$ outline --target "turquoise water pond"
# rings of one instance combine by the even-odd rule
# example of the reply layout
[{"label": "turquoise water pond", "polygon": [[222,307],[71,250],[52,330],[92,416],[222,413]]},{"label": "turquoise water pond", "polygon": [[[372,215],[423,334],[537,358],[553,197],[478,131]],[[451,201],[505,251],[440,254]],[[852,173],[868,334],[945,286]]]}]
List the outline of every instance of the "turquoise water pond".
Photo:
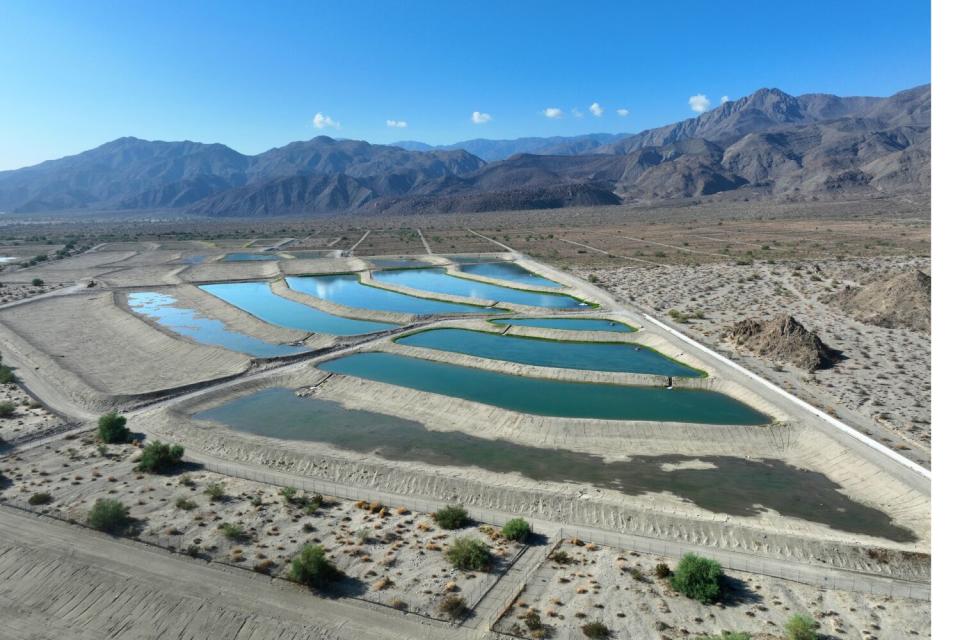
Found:
[{"label": "turquoise water pond", "polygon": [[672,360],[652,349],[627,343],[566,342],[497,334],[489,332],[450,328],[442,328],[422,331],[395,339],[400,344],[466,354],[473,356],[540,366],[584,370],[639,373],[668,376],[695,377],[702,375],[699,371]]},{"label": "turquoise water pond", "polygon": [[570,296],[559,294],[538,293],[474,281],[449,275],[441,268],[415,269],[376,272],[373,276],[375,280],[388,284],[400,285],[424,291],[531,306],[555,308],[583,308],[589,305]]},{"label": "turquoise water pond", "polygon": [[709,391],[570,382],[517,376],[386,353],[375,352],[354,354],[321,363],[317,366],[324,370],[464,399],[525,413],[550,416],[626,420],[673,421],[709,424],[729,424],[754,425],[770,423],[769,417],[726,395]]},{"label": "turquoise water pond", "polygon": [[[821,523],[839,530],[880,537],[900,542],[911,542],[917,538],[910,530],[895,525],[886,513],[850,499],[840,486],[822,474],[794,467],[774,459],[749,460],[731,456],[631,456],[628,460],[606,463],[602,457],[568,450],[539,448],[505,441],[480,438],[457,431],[430,431],[418,422],[367,411],[347,409],[334,401],[298,396],[292,389],[271,387],[196,414],[194,418],[219,422],[234,430],[279,439],[322,442],[343,450],[375,455],[387,460],[415,462],[461,469],[474,466],[496,473],[518,473],[535,481],[566,482],[612,490],[629,495],[668,492],[711,512],[753,518],[770,509],[783,515]],[[697,466],[682,466],[697,460]]]},{"label": "turquoise water pond", "polygon": [[279,259],[277,253],[265,253],[243,252],[227,253],[221,261],[226,262],[253,261],[269,261]]},{"label": "turquoise water pond", "polygon": [[505,325],[527,326],[562,330],[583,331],[634,332],[634,328],[624,323],[596,318],[500,318],[489,320],[493,324]]},{"label": "turquoise water pond", "polygon": [[420,268],[430,266],[430,263],[420,260],[412,258],[365,258],[365,260],[371,263],[375,266],[384,269],[411,268]]},{"label": "turquoise water pond", "polygon": [[349,274],[322,276],[288,276],[286,280],[289,287],[294,290],[342,305],[373,310],[420,314],[490,313],[485,308],[417,297],[362,284],[357,276]]},{"label": "turquoise water pond", "polygon": [[267,282],[238,282],[201,285],[201,289],[265,321],[279,326],[306,331],[336,335],[354,335],[388,330],[397,327],[393,324],[360,320],[334,315],[288,299],[274,293]]},{"label": "turquoise water pond", "polygon": [[521,284],[538,287],[558,288],[562,286],[558,283],[530,272],[521,266],[511,262],[485,262],[487,263],[463,264],[458,268],[465,273],[514,282]]},{"label": "turquoise water pond", "polygon": [[131,309],[136,312],[152,319],[170,330],[200,343],[214,345],[262,358],[284,356],[305,352],[307,347],[269,343],[245,334],[229,330],[221,321],[203,317],[196,310],[176,306],[177,301],[174,297],[156,292],[136,292],[128,294],[128,302]]}]

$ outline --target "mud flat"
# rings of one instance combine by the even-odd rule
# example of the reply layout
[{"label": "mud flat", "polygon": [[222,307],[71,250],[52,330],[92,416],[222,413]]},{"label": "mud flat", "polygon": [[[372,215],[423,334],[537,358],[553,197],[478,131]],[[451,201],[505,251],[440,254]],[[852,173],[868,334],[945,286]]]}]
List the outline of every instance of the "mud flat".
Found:
[{"label": "mud flat", "polygon": [[149,324],[117,306],[111,292],[63,296],[38,300],[0,311],[0,330],[9,349],[16,352],[17,360],[30,366],[31,374],[43,376],[48,384],[56,385],[77,406],[95,410],[114,405],[122,399],[151,394],[243,373],[249,366],[249,358],[225,349],[203,346],[177,339],[153,328]]}]

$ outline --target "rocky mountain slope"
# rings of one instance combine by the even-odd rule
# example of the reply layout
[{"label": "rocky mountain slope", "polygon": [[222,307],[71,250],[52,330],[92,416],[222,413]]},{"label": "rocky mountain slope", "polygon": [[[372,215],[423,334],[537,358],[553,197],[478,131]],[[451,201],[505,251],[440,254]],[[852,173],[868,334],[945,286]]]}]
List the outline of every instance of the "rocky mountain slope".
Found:
[{"label": "rocky mountain slope", "polygon": [[745,319],[736,323],[727,330],[725,337],[737,347],[777,362],[790,364],[798,368],[811,372],[816,370],[830,367],[841,358],[841,354],[825,345],[816,334],[808,330],[792,316],[784,314],[764,321]]},{"label": "rocky mountain slope", "polygon": [[[925,85],[884,98],[844,98],[822,94],[792,96],[776,89],[764,89],[682,122],[626,137],[599,134],[569,138],[526,138],[513,141],[472,140],[455,149],[423,149],[419,143],[401,143],[415,150],[321,136],[247,157],[222,145],[187,142],[152,142],[126,137],[81,154],[14,171],[0,172],[0,210],[19,212],[66,210],[180,209],[191,213],[216,216],[273,215],[351,211],[381,212],[472,211],[580,206],[697,197],[744,190],[753,198],[839,197],[895,193],[928,193],[930,188],[930,85]],[[486,162],[466,148],[492,159],[524,149],[500,161]]]},{"label": "rocky mountain slope", "polygon": [[631,136],[625,133],[619,134],[597,133],[577,136],[527,137],[509,140],[473,139],[447,145],[432,146],[418,141],[399,141],[392,144],[408,150],[418,151],[441,150],[464,150],[488,162],[503,160],[517,154],[558,155],[577,155],[591,152],[596,149]]}]

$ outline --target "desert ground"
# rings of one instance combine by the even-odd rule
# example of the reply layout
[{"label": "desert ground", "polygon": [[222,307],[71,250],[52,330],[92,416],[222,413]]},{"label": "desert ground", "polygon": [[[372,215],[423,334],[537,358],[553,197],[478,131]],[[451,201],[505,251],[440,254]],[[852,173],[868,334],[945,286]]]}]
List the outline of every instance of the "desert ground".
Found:
[{"label": "desert ground", "polygon": [[[681,638],[743,629],[757,638],[779,637],[789,615],[807,612],[833,637],[886,638],[929,636],[929,338],[919,306],[907,326],[880,326],[845,301],[900,274],[929,273],[928,204],[891,198],[851,202],[689,202],[667,206],[440,216],[210,221],[28,219],[2,229],[5,251],[49,258],[6,264],[0,275],[0,354],[16,380],[0,388],[14,412],[0,421],[0,521],[34,513],[31,527],[63,527],[60,517],[82,523],[96,498],[117,497],[130,507],[146,555],[169,546],[171,564],[205,562],[275,582],[284,595],[288,563],[308,541],[322,545],[346,576],[339,592],[318,595],[335,626],[309,621],[331,637],[346,637],[367,614],[373,626],[397,617],[396,637],[544,636],[520,618],[533,608],[554,637],[581,637],[584,620],[600,620],[619,638]],[[651,349],[708,374],[701,380],[532,366],[398,344],[393,338],[426,328],[454,327],[500,332],[485,317],[565,314],[495,300],[477,320],[346,307],[289,289],[286,276],[356,272],[364,285],[439,301],[476,304],[476,300],[378,283],[371,256],[410,256],[466,278],[444,253],[511,261],[560,284],[560,291],[595,305],[565,315],[625,321],[639,330],[628,334],[576,332],[510,326],[511,336],[557,340],[619,341]],[[378,351],[449,365],[558,381],[702,389],[727,395],[771,418],[758,426],[540,416],[323,370],[324,362]],[[245,432],[195,415],[271,388],[416,425],[436,440],[466,438],[477,446],[516,447],[532,456],[593,456],[595,467],[667,455],[652,477],[678,472],[678,484],[637,490],[497,467],[391,453],[386,445],[353,448],[320,438]],[[828,496],[873,517],[870,530],[818,520],[764,496],[758,504],[720,505],[679,480],[694,472],[724,474],[724,464],[761,464],[818,477]],[[396,328],[356,337],[282,328],[208,294],[198,284],[267,281],[273,295],[319,313],[396,324]],[[128,294],[159,291],[236,333],[305,349],[298,355],[264,359],[189,338],[129,308]],[[786,313],[843,357],[814,372],[736,346],[727,329],[743,319],[768,320]],[[720,560],[727,569],[729,593],[715,606],[691,602],[650,574],[658,561],[673,565],[687,550]],[[444,548],[458,535],[485,540],[497,559],[489,572],[456,571],[444,558]],[[186,462],[168,475],[154,475],[134,470],[144,439],[182,444]],[[96,418],[112,408],[123,412],[138,441],[106,446],[95,439]],[[0,587],[0,606],[22,630],[36,627],[36,618],[21,606],[27,583]],[[438,531],[429,514],[445,504],[465,505],[475,522],[462,531]],[[540,535],[534,546],[505,542],[497,533],[507,518],[525,517]],[[462,597],[469,612],[462,620],[438,614],[439,602],[452,594]],[[117,627],[107,607],[88,622],[90,637]],[[159,637],[158,623],[146,613],[130,623],[143,637]],[[115,541],[85,529],[80,537],[92,552]],[[54,588],[54,576],[35,576],[28,586],[35,595]],[[58,548],[52,543],[28,551],[37,562],[49,562]],[[277,259],[231,262],[230,252],[265,254]],[[194,618],[186,628],[197,638],[207,618]],[[177,593],[176,577],[158,587],[166,594]],[[817,407],[838,420],[843,429],[818,414]]]}]

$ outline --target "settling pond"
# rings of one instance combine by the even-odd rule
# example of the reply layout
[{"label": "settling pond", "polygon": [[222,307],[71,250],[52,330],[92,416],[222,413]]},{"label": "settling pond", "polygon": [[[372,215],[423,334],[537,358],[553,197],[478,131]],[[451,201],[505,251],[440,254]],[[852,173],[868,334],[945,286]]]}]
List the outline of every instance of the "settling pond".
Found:
[{"label": "settling pond", "polygon": [[375,280],[388,284],[398,285],[429,292],[538,307],[555,308],[587,308],[588,304],[570,296],[561,294],[541,293],[484,283],[450,275],[442,268],[430,269],[409,269],[377,272],[372,275]]},{"label": "settling pond", "polygon": [[499,318],[488,321],[494,324],[503,325],[512,325],[575,331],[603,331],[624,333],[637,331],[636,329],[626,324],[620,322],[594,318]]},{"label": "settling pond", "polygon": [[275,253],[243,252],[227,253],[222,260],[224,262],[260,261],[264,261],[279,260],[278,255]]},{"label": "settling pond", "polygon": [[768,416],[726,395],[711,391],[572,382],[526,377],[379,352],[370,352],[351,355],[317,364],[323,370],[477,402],[519,412],[546,416],[619,420],[669,421],[706,424],[735,425],[756,425],[770,423]]},{"label": "settling pond", "polygon": [[128,295],[128,304],[132,310],[154,320],[161,325],[177,333],[200,343],[220,346],[256,357],[276,357],[305,352],[307,347],[269,343],[245,334],[229,330],[221,321],[204,317],[191,308],[176,307],[177,301],[174,297],[156,292],[135,292]]},{"label": "settling pond", "polygon": [[489,332],[450,328],[423,330],[394,340],[399,344],[465,354],[478,357],[539,366],[585,370],[639,373],[665,376],[688,377],[701,377],[703,373],[666,357],[653,349],[628,343],[577,342],[549,340],[507,335]]},{"label": "settling pond", "polygon": [[291,289],[345,306],[374,310],[418,314],[490,313],[489,309],[484,307],[460,304],[412,296],[367,285],[360,282],[357,275],[343,275],[323,276],[287,276],[286,282]]},{"label": "settling pond", "polygon": [[[677,455],[631,456],[627,461],[607,463],[599,456],[565,450],[546,449],[471,436],[461,432],[429,431],[420,423],[371,412],[347,409],[333,401],[298,397],[292,389],[271,387],[236,399],[218,407],[197,413],[194,418],[218,422],[238,431],[281,439],[320,442],[348,451],[377,455],[383,459],[462,468],[472,466],[499,473],[518,473],[533,480],[585,484],[633,495],[666,491],[711,512],[750,517],[771,509],[781,514],[823,524],[839,530],[902,542],[916,541],[916,536],[908,529],[895,525],[885,513],[857,502],[842,494],[842,487],[820,473],[794,467],[778,460],[749,460],[727,456],[690,457]],[[698,460],[696,465],[683,465]]]},{"label": "settling pond", "polygon": [[534,287],[557,288],[563,286],[556,282],[532,273],[521,266],[511,262],[487,262],[483,263],[463,264],[458,268],[465,273],[513,282]]},{"label": "settling pond", "polygon": [[311,332],[338,335],[353,335],[383,331],[395,328],[394,324],[358,320],[334,315],[288,299],[274,293],[267,282],[239,282],[201,285],[201,289],[265,321],[279,326]]}]

